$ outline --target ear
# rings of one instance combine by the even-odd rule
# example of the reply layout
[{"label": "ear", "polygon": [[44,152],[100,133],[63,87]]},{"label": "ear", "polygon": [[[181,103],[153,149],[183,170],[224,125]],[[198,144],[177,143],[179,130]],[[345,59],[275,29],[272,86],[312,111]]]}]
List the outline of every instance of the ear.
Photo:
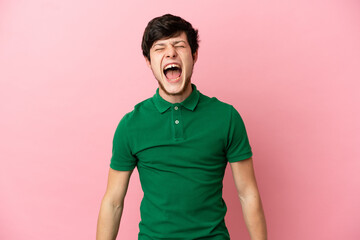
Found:
[{"label": "ear", "polygon": [[197,60],[198,58],[198,49],[193,55],[194,64]]},{"label": "ear", "polygon": [[151,64],[150,60],[146,57],[144,56],[146,63],[149,68],[151,68]]}]

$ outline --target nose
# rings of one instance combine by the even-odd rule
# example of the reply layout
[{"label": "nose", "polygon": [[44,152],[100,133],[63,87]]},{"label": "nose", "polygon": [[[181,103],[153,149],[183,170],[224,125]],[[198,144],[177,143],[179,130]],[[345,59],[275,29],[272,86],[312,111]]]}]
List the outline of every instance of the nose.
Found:
[{"label": "nose", "polygon": [[177,53],[174,47],[175,46],[169,46],[167,49],[166,53],[166,57],[169,58],[173,58],[177,56]]}]

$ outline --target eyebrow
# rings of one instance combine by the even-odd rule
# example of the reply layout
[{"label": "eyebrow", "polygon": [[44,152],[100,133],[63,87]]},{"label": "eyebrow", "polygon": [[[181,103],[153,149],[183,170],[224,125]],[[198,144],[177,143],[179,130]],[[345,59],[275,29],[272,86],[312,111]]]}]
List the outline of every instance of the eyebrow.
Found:
[{"label": "eyebrow", "polygon": [[155,43],[153,47],[158,46],[156,45],[160,46],[165,46],[165,44],[163,43],[158,43],[156,44]]},{"label": "eyebrow", "polygon": [[173,45],[175,45],[179,43],[185,43],[185,41],[184,40],[180,40],[179,41],[175,41],[174,40]]}]

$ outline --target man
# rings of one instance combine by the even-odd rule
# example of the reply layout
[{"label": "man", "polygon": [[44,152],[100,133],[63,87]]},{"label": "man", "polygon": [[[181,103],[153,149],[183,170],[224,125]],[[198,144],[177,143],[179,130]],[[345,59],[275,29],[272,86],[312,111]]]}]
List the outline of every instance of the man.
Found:
[{"label": "man", "polygon": [[160,85],[154,96],[136,105],[133,110],[125,115],[120,122],[114,134],[112,156],[110,166],[107,189],[101,205],[97,229],[97,240],[116,239],[124,204],[124,200],[133,169],[137,166],[144,195],[140,206],[141,218],[138,239],[143,240],[197,239],[226,240],[230,239],[224,220],[227,209],[222,196],[222,183],[227,162],[230,164],[246,224],[252,240],[263,240],[267,238],[265,219],[253,169],[252,154],[243,121],[233,106],[202,94],[191,81],[193,68],[198,56],[198,33],[191,24],[179,17],[168,14],[150,21],[143,34],[142,49],[146,62]]}]

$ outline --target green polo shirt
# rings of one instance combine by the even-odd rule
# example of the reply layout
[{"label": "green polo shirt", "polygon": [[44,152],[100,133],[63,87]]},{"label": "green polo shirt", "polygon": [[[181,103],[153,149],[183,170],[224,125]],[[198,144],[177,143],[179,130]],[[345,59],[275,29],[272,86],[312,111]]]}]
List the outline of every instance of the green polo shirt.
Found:
[{"label": "green polo shirt", "polygon": [[216,97],[211,98],[199,92],[194,84],[192,84],[192,94],[182,102],[173,104],[166,101],[159,95],[159,88],[153,97],[143,101],[136,105],[133,110],[125,115],[120,122],[114,134],[112,156],[110,165],[112,169],[123,171],[133,170],[137,165],[141,184],[144,195],[140,206],[141,220],[139,224],[138,240],[206,239],[211,240],[226,240],[230,239],[224,219],[227,209],[226,205],[222,197],[223,179],[227,162],[234,162],[250,158],[252,154],[244,124],[239,114],[233,106],[220,101]]}]

